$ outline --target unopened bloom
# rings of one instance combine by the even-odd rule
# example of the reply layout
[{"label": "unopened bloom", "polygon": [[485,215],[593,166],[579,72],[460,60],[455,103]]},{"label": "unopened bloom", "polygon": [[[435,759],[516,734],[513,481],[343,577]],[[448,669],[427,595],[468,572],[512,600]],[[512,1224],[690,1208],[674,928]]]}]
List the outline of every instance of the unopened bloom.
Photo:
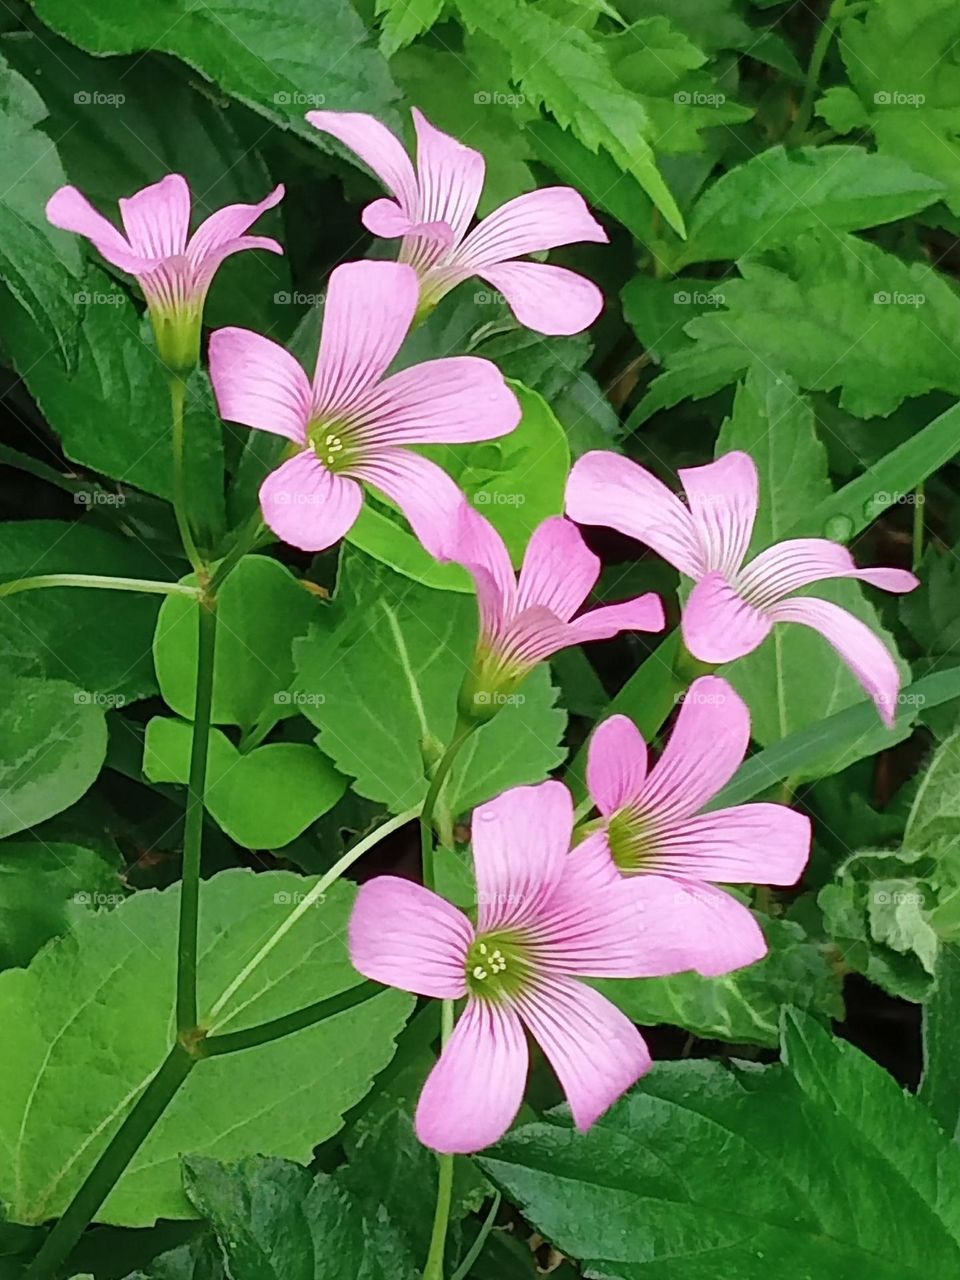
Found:
[{"label": "unopened bloom", "polygon": [[534,1036],[559,1077],[578,1129],[585,1130],[652,1065],[640,1031],[613,1005],[577,977],[649,977],[679,972],[697,963],[699,943],[673,905],[676,894],[670,882],[657,876],[628,881],[620,877],[601,841],[592,837],[570,852],[574,807],[564,785],[554,781],[513,789],[474,811],[473,847],[478,893],[478,925],[439,895],[403,879],[381,876],[361,886],[349,927],[350,954],[355,967],[366,977],[422,995],[452,1000],[467,996],[466,1008],[423,1089],[416,1114],[417,1135],[427,1145],[443,1152],[472,1153],[498,1140],[513,1122],[522,1100],[528,1068],[527,1030]]},{"label": "unopened bloom", "polygon": [[393,197],[375,200],[363,212],[364,226],[379,237],[402,238],[400,260],[414,266],[421,281],[421,315],[431,310],[442,297],[467,278],[478,276],[502,294],[522,325],[546,334],[564,335],[578,333],[594,322],[604,303],[599,288],[579,274],[556,266],[519,260],[526,255],[581,241],[607,243],[608,237],[577,192],[569,187],[551,187],[524,194],[506,203],[468,232],[481,195],[486,168],[483,156],[432,126],[417,109],[412,110],[417,137],[417,169],[394,134],[370,114],[311,110],[305,118],[352,149],[378,177]]},{"label": "unopened bloom", "polygon": [[283,248],[272,238],[245,234],[262,212],[277,205],[285,191],[281,184],[258,204],[236,204],[224,207],[206,218],[188,240],[192,198],[186,181],[180,174],[172,174],[119,202],[123,234],[73,186],[63,186],[53,194],[45,209],[52,225],[87,237],[110,264],[135,276],[147,302],[161,356],[171,368],[181,373],[192,368],[198,359],[202,311],[207,291],[220,264],[230,255],[243,249],[263,249],[280,254]]},{"label": "unopened bloom", "polygon": [[562,649],[585,642],[611,638],[623,630],[660,631],[665,622],[662,604],[654,592],[578,615],[600,574],[600,563],[571,522],[559,516],[545,519],[531,535],[518,581],[505,544],[494,526],[466,503],[459,512],[458,533],[448,555],[468,570],[476,583],[481,628],[474,662],[461,691],[461,713],[475,719],[488,719],[537,664]]},{"label": "unopened bloom", "polygon": [[845,661],[872,698],[887,725],[893,723],[901,680],[895,662],[879,638],[861,621],[841,607],[816,597],[791,595],[799,589],[826,579],[853,578],[890,592],[908,592],[919,584],[912,572],[893,568],[858,569],[846,547],[822,538],[789,539],[770,546],[745,564],[758,508],[758,474],[748,454],[736,450],[707,465],[679,470],[689,507],[643,467],[611,452],[598,451],[585,454],[575,465],[567,482],[567,514],[580,523],[606,525],[644,542],[695,583],[682,613],[682,632],[687,647],[696,659],[715,665],[730,662],[755,650],[778,622],[797,622],[818,631]]},{"label": "unopened bloom", "polygon": [[712,977],[761,958],[768,950],[761,931],[748,908],[713,884],[749,883],[792,886],[799,879],[809,855],[811,836],[810,819],[783,805],[758,802],[702,813],[702,809],[727,783],[744,759],[750,740],[750,718],[746,705],[725,680],[707,675],[695,681],[685,695],[676,723],[661,757],[648,773],[646,744],[635,724],[623,715],[612,716],[597,727],[589,747],[587,770],[588,789],[602,817],[600,835],[622,873],[628,876],[656,875],[671,878],[685,899],[674,907],[705,944],[704,958],[695,965],[701,973]]},{"label": "unopened bloom", "polygon": [[407,333],[417,307],[418,287],[413,268],[398,263],[362,261],[336,267],[329,280],[319,352],[312,382],[297,360],[278,343],[243,328],[225,328],[211,335],[209,351],[210,374],[223,418],[286,437],[295,450],[261,485],[260,499],[265,521],[281,539],[304,550],[319,551],[333,544],[351,529],[363,505],[362,481],[373,485],[399,506],[428,552],[441,557],[464,498],[444,469],[404,446],[419,444],[450,444],[487,440],[507,434],[520,422],[521,406],[494,363],[470,356],[435,359],[385,376]]}]

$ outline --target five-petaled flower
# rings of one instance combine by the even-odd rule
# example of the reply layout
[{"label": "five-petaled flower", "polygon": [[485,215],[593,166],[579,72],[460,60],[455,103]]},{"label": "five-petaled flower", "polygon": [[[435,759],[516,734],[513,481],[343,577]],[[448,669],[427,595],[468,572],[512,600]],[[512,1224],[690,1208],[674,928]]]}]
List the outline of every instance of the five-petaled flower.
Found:
[{"label": "five-petaled flower", "polygon": [[385,376],[408,331],[417,308],[418,288],[414,270],[405,264],[363,261],[340,265],[330,276],[319,352],[312,383],[298,361],[280,345],[254,332],[234,327],[215,331],[209,343],[210,372],[222,417],[288,438],[296,451],[265,480],[259,492],[265,521],[281,539],[301,549],[316,551],[329,547],[350,530],[364,503],[360,481],[369,482],[400,507],[420,541],[433,556],[444,557],[464,496],[442,467],[404,446],[419,444],[452,444],[493,439],[511,431],[521,419],[520,403],[492,362],[469,356],[435,359]]},{"label": "five-petaled flower", "polygon": [[52,195],[45,210],[51,224],[87,237],[110,264],[137,277],[147,303],[161,356],[174,371],[185,372],[195,365],[199,352],[202,313],[205,298],[216,271],[227,256],[245,249],[264,249],[280,255],[283,247],[273,238],[245,234],[262,212],[275,206],[285,193],[282,184],[257,204],[236,204],[224,207],[206,218],[188,240],[192,198],[186,181],[180,174],[172,174],[119,202],[124,235],[73,186],[63,186]]},{"label": "five-petaled flower", "polygon": [[813,583],[834,578],[855,578],[889,592],[908,592],[919,584],[913,573],[895,568],[858,569],[846,547],[822,538],[789,539],[768,547],[745,564],[758,508],[758,473],[752,457],[735,450],[712,463],[679,471],[690,508],[643,467],[619,455],[599,450],[579,458],[568,480],[566,510],[578,523],[605,525],[644,542],[695,583],[682,613],[682,632],[687,647],[696,659],[713,664],[732,662],[757,648],[778,622],[797,622],[818,631],[837,651],[873,699],[885,724],[893,724],[900,685],[899,670],[883,643],[863,622],[832,602],[792,593]]},{"label": "five-petaled flower", "polygon": [[751,883],[793,886],[807,863],[811,839],[810,819],[780,804],[753,803],[702,813],[703,807],[725,786],[741,763],[749,746],[750,722],[747,706],[724,679],[707,675],[695,681],[685,695],[674,729],[660,758],[647,773],[647,748],[635,724],[623,715],[612,716],[597,727],[588,749],[587,786],[601,816],[601,835],[619,869],[627,876],[656,875],[674,879],[678,892],[674,908],[689,929],[702,940],[705,952],[696,969],[711,977],[758,960],[767,953],[763,933],[746,907],[713,884]]},{"label": "five-petaled flower", "polygon": [[373,201],[363,212],[363,224],[376,235],[402,239],[400,260],[415,267],[421,284],[420,315],[429,312],[444,295],[469,277],[478,276],[503,295],[521,324],[544,334],[563,335],[578,333],[594,322],[604,302],[597,286],[575,272],[553,265],[518,260],[526,255],[581,241],[607,243],[608,237],[575,189],[563,187],[544,188],[516,197],[468,230],[481,196],[485,172],[485,157],[432,126],[416,108],[412,111],[417,137],[417,170],[397,137],[372,115],[311,110],[306,120],[352,149],[380,179],[393,198]]},{"label": "five-petaled flower", "polygon": [[661,876],[622,878],[613,863],[601,837],[590,837],[570,852],[574,806],[564,785],[551,781],[508,791],[473,813],[473,848],[479,901],[477,925],[442,897],[412,882],[389,876],[375,878],[360,887],[349,929],[350,955],[357,970],[369,978],[422,995],[452,1000],[467,996],[466,1008],[424,1087],[416,1114],[416,1129],[423,1143],[443,1152],[473,1152],[498,1140],[512,1123],[522,1101],[529,1062],[525,1028],[536,1038],[557,1074],[578,1128],[585,1130],[652,1065],[648,1050],[634,1023],[578,977],[652,977],[684,971],[702,962],[702,947],[681,909],[675,910],[676,886]]},{"label": "five-petaled flower", "polygon": [[576,527],[563,517],[549,517],[534,530],[527,548],[518,582],[505,543],[489,521],[465,503],[459,512],[457,534],[449,553],[451,558],[464,566],[475,580],[480,616],[480,632],[474,662],[464,681],[460,699],[461,714],[474,719],[489,719],[498,709],[502,695],[511,693],[537,664],[562,649],[585,642],[609,638],[624,630],[659,631],[665,626],[661,600],[653,593],[588,611],[577,616],[600,574],[600,560],[590,551]]}]

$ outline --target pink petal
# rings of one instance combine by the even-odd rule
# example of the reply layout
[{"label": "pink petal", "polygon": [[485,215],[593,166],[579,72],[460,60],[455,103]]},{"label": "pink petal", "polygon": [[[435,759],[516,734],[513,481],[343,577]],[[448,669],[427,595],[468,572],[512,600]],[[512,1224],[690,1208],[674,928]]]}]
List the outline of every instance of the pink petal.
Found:
[{"label": "pink petal", "polygon": [[89,239],[108,262],[122,270],[135,274],[156,267],[158,259],[152,257],[144,261],[142,257],[134,251],[120,232],[109,220],[99,213],[74,186],[62,186],[50,198],[46,207],[46,215],[51,224],[59,228],[79,234]]},{"label": "pink petal", "polygon": [[248,250],[263,250],[282,256],[283,249],[279,242],[269,237],[244,235],[211,249],[193,271],[193,291],[195,295],[204,295],[223,260],[236,253]]},{"label": "pink petal", "polygon": [[475,273],[503,295],[518,321],[526,327],[546,335],[564,336],[576,334],[586,329],[596,320],[603,308],[603,294],[595,284],[586,278],[565,268],[543,263],[510,262],[482,268]]},{"label": "pink petal", "polygon": [[651,1067],[652,1061],[639,1031],[625,1015],[596,991],[572,979],[558,977],[542,981],[535,990],[517,999],[516,1006],[522,1018],[538,1041],[556,1073],[568,1100],[576,1127],[584,1132],[628,1089]]},{"label": "pink petal", "polygon": [[[685,947],[690,967],[706,977],[718,977],[755,962],[767,954],[767,945],[759,926],[749,910],[730,895],[715,886],[697,881],[672,878],[661,882],[671,886],[673,895],[669,910],[675,929],[683,932],[684,938],[676,943],[678,950]],[[670,927],[664,923],[657,922],[651,934]],[[635,878],[640,882],[647,882],[655,877],[642,874]]]},{"label": "pink petal", "polygon": [[351,469],[354,476],[375,486],[400,508],[418,539],[428,552],[439,560],[450,560],[462,506],[465,500],[460,489],[441,467],[418,454],[402,448],[384,448]]},{"label": "pink petal", "polygon": [[515,666],[518,670],[531,669],[538,663],[579,642],[573,631],[573,624],[562,623],[550,610],[542,606],[530,606],[504,625],[496,644],[506,664]]},{"label": "pink petal", "polygon": [[574,465],[567,482],[566,509],[568,516],[580,524],[601,525],[615,529],[646,544],[684,574],[697,579],[704,570],[699,543],[690,513],[681,501],[665,485],[637,463],[608,451],[591,451],[582,456]]},{"label": "pink petal", "polygon": [[417,173],[419,192],[418,221],[426,223],[439,222],[447,224],[454,232],[454,244],[462,239],[476,211],[484,182],[485,162],[482,154],[465,146],[452,137],[435,128],[417,108],[412,111],[417,137]]},{"label": "pink petal", "polygon": [[415,1122],[417,1136],[423,1144],[443,1153],[470,1154],[498,1141],[510,1127],[522,1103],[529,1060],[527,1044],[521,1022],[512,1008],[486,1001],[471,999],[425,1083],[418,1104]]},{"label": "pink petal", "polygon": [[753,803],[682,819],[657,832],[657,854],[650,864],[657,873],[723,883],[747,883],[790,886],[797,882],[809,858],[811,839],[811,823],[806,816],[779,804]]},{"label": "pink petal", "polygon": [[470,234],[455,257],[455,264],[477,272],[526,255],[582,241],[608,243],[608,236],[590,213],[582,197],[571,187],[552,187],[539,189],[510,200],[484,219]]},{"label": "pink petal", "polygon": [[838,578],[855,578],[889,592],[909,592],[919,585],[919,580],[910,572],[894,568],[858,569],[848,549],[827,539],[807,538],[782,541],[764,550],[751,561],[739,576],[738,589],[758,607],[766,607],[800,588],[819,581]]},{"label": "pink petal", "polygon": [[[186,252],[192,263],[200,264],[208,254],[224,249],[246,233],[251,225],[267,210],[276,206],[284,196],[284,188],[281,183],[259,203],[253,204],[236,203],[217,210],[203,221],[190,239]],[[266,244],[273,247],[277,242],[269,239]],[[278,244],[275,251],[283,252]]]},{"label": "pink petal", "polygon": [[389,129],[373,116],[368,114],[327,111],[311,111],[306,114],[307,121],[319,130],[330,134],[356,153],[391,193],[404,211],[413,217],[417,204],[417,185],[413,166],[402,144]]},{"label": "pink petal", "polygon": [[259,496],[264,519],[270,528],[285,542],[304,551],[319,551],[331,546],[346,534],[355,522],[363,503],[362,489],[353,479],[332,473],[322,465],[311,450],[307,449],[288,460],[268,476],[261,486]]},{"label": "pink petal", "polygon": [[546,518],[534,532],[527,547],[519,580],[518,608],[522,609],[537,605],[547,608],[563,622],[568,622],[583,603],[596,583],[600,570],[600,561],[588,548],[575,525],[561,516]]},{"label": "pink petal", "polygon": [[756,465],[747,453],[734,451],[707,465],[684,469],[678,472],[688,499],[692,518],[702,550],[703,563],[707,569],[720,571],[731,578],[740,568],[749,546],[758,507],[759,486]]},{"label": "pink petal", "polygon": [[441,443],[452,444],[489,440],[505,435],[516,427],[522,416],[520,403],[495,364],[483,358],[466,356],[437,359],[407,368],[382,381],[357,400],[354,411],[359,423],[358,434],[366,443],[391,445]]},{"label": "pink petal", "polygon": [[468,570],[475,581],[481,617],[481,629],[487,636],[495,633],[515,613],[517,592],[516,577],[505,543],[492,524],[465,501],[459,512],[455,539],[451,551],[451,558]]},{"label": "pink petal", "polygon": [[900,686],[900,674],[892,657],[883,643],[868,626],[844,609],[830,602],[814,598],[792,598],[773,605],[767,613],[772,622],[796,622],[818,631],[837,652],[872,698],[884,723],[892,727],[896,716]]},{"label": "pink petal", "polygon": [[537,785],[512,788],[474,811],[472,824],[472,843],[478,891],[478,931],[482,933],[523,923],[534,918],[553,892],[564,869],[573,831],[573,805],[569,790],[559,782],[549,781]]},{"label": "pink petal", "polygon": [[417,884],[392,876],[380,876],[362,885],[358,893],[349,925],[349,947],[351,960],[357,970],[367,978],[420,995],[456,1000],[466,994],[466,962],[468,950],[474,938],[474,930],[465,915],[437,894]]},{"label": "pink petal", "polygon": [[568,625],[569,637],[566,644],[577,644],[611,638],[626,629],[647,632],[659,632],[665,628],[665,614],[659,597],[654,593],[647,593],[640,597],[587,611]]},{"label": "pink petal", "polygon": [[404,264],[379,261],[356,261],[337,266],[329,279],[321,340],[314,378],[314,410],[317,416],[350,415],[360,397],[382,378],[406,337],[418,305],[419,285],[413,268]]},{"label": "pink petal", "polygon": [[261,335],[245,329],[231,327],[214,331],[209,340],[209,368],[221,418],[282,436],[298,444],[306,444],[311,406],[311,388],[306,374],[296,359],[277,343]]},{"label": "pink petal", "polygon": [[131,197],[118,201],[126,236],[135,252],[144,257],[158,259],[182,255],[186,247],[190,216],[190,192],[185,179],[180,174],[169,174],[158,182],[141,190]]},{"label": "pink petal", "polygon": [[602,722],[595,730],[590,740],[586,774],[589,792],[601,815],[608,816],[632,801],[639,793],[647,773],[647,748],[643,738],[633,721],[622,715],[614,715]]},{"label": "pink petal", "polygon": [[750,718],[746,705],[725,679],[707,675],[695,680],[687,692],[668,742],[635,800],[638,809],[656,819],[658,824],[692,816],[728,782],[743,761],[750,740]]},{"label": "pink petal", "polygon": [[681,623],[683,638],[691,654],[699,660],[713,664],[722,664],[744,656],[758,647],[770,632],[772,625],[769,612],[762,612],[744,599],[720,572],[709,572],[697,582],[683,607]]},{"label": "pink petal", "polygon": [[361,216],[362,223],[372,234],[387,238],[396,238],[406,235],[413,224],[411,218],[393,199],[381,198],[372,202],[363,209]]}]

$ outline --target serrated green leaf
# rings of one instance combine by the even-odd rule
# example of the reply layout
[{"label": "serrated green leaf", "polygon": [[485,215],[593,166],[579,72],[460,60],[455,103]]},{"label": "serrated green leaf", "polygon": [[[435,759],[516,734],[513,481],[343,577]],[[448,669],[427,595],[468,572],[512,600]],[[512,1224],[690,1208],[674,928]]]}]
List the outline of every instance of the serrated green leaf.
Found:
[{"label": "serrated green leaf", "polygon": [[956,1070],[958,1027],[960,1023],[960,957],[954,947],[943,947],[938,956],[933,991],[924,1008],[923,1020],[924,1069],[917,1095],[947,1134],[956,1140],[960,1129],[960,1079]]}]

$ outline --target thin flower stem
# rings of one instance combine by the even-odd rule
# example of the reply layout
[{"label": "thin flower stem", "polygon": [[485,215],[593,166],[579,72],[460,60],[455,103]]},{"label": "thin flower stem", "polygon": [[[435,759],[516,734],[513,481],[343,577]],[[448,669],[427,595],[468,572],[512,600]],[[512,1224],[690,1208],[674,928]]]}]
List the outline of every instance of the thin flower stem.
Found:
[{"label": "thin flower stem", "polygon": [[[438,1180],[437,1199],[428,1256],[423,1272],[423,1280],[443,1280],[445,1247],[451,1209],[454,1173],[454,1155],[440,1154],[438,1158]],[[441,1036],[441,1046],[445,1047],[453,1030],[454,1006],[452,1001],[445,999],[442,1003]]]},{"label": "thin flower stem", "polygon": [[205,595],[200,602],[198,610],[198,649],[195,704],[184,834],[183,860],[179,918],[176,1005],[177,1029],[182,1038],[194,1033],[197,1027],[197,961],[201,860],[207,762],[212,706],[217,617],[215,598]]},{"label": "thin flower stem", "polygon": [[479,722],[458,718],[451,740],[437,766],[428,788],[420,814],[421,846],[423,882],[427,888],[435,888],[435,864],[433,842],[434,813],[443,786],[460,750],[469,737],[479,727]]},{"label": "thin flower stem", "polygon": [[293,1033],[366,1002],[387,989],[377,982],[366,981],[334,996],[320,1000],[293,1012],[254,1026],[233,1032],[206,1037],[197,1042],[196,1051],[199,1057],[218,1056],[265,1044]]},{"label": "thin flower stem", "polygon": [[185,1080],[197,1061],[181,1044],[175,1044],[93,1167],[62,1216],[53,1228],[24,1276],[24,1280],[51,1280],[68,1258],[86,1227],[93,1218]]},{"label": "thin flower stem", "polygon": [[44,588],[81,588],[138,592],[150,594],[177,595],[195,598],[199,597],[199,588],[181,583],[172,583],[143,579],[81,574],[48,574],[22,578],[0,584],[0,598],[26,591]]},{"label": "thin flower stem", "polygon": [[184,380],[176,374],[171,374],[169,381],[172,416],[172,432],[173,500],[174,512],[185,554],[198,578],[202,582],[207,569],[198,550],[189,522],[186,485],[184,408],[186,387]]},{"label": "thin flower stem", "polygon": [[833,0],[817,35],[806,74],[800,106],[788,135],[788,141],[799,141],[808,129],[812,119],[814,102],[823,66],[831,42],[842,18],[846,16],[847,10],[846,0]]},{"label": "thin flower stem", "polygon": [[912,568],[915,573],[919,570],[924,552],[925,520],[924,516],[925,498],[925,487],[923,482],[916,487],[913,494],[914,500],[912,539]]},{"label": "thin flower stem", "polygon": [[449,1280],[466,1280],[473,1266],[479,1257],[493,1228],[500,1206],[502,1198],[500,1192],[496,1191],[487,1215],[472,1246]]}]

